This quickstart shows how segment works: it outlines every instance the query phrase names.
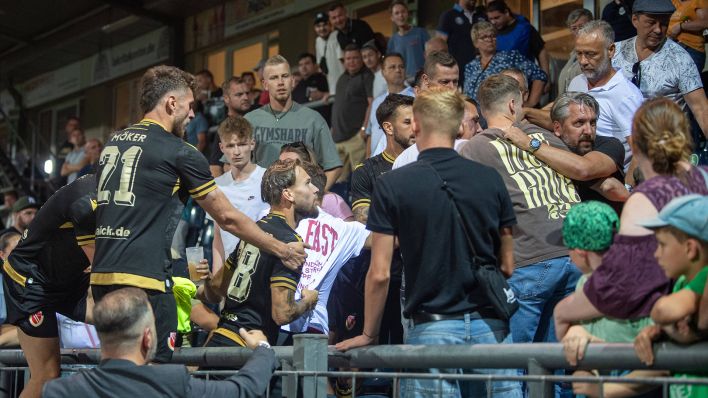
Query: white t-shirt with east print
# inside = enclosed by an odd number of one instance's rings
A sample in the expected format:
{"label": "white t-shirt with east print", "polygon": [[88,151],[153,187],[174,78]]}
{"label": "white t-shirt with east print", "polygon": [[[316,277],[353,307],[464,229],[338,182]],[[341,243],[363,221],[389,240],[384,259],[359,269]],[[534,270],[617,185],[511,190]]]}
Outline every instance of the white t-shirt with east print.
{"label": "white t-shirt with east print", "polygon": [[[668,97],[675,102],[685,111],[686,105],[684,95],[703,87],[699,71],[688,52],[677,43],[667,38],[658,51],[640,62],[641,72],[640,90],[646,99],[662,96]],[[632,71],[634,65],[638,60],[636,49],[636,36],[616,43],[616,50],[612,62],[613,67],[621,69],[625,77],[630,81],[634,75]]]}
{"label": "white t-shirt with east print", "polygon": [[300,299],[302,289],[318,290],[319,294],[317,304],[314,310],[305,314],[301,317],[282,329],[296,333],[304,332],[311,326],[328,334],[328,325],[327,302],[336,276],[343,265],[350,259],[359,255],[370,233],[362,223],[356,222],[346,222],[327,213],[319,207],[317,218],[302,219],[295,230],[312,249],[306,249],[307,259],[303,266],[300,281],[297,286],[296,299]]}
{"label": "white t-shirt with east print", "polygon": [[[266,169],[256,165],[256,168],[246,180],[236,182],[230,172],[225,173],[215,179],[215,183],[219,187],[235,208],[242,212],[255,222],[258,218],[271,207],[261,199],[261,181]],[[240,241],[240,239],[228,232],[220,228],[220,232],[226,258],[235,249]],[[207,214],[207,218],[213,221],[213,218]]]}

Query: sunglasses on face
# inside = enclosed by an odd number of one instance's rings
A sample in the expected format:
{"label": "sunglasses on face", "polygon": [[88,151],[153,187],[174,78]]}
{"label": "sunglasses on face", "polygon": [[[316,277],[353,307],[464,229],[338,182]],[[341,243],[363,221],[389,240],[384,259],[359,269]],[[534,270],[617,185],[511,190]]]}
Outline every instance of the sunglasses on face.
{"label": "sunglasses on face", "polygon": [[639,61],[634,64],[633,63],[632,72],[633,76],[632,77],[631,82],[636,86],[639,88],[641,83],[641,68],[640,63]]}

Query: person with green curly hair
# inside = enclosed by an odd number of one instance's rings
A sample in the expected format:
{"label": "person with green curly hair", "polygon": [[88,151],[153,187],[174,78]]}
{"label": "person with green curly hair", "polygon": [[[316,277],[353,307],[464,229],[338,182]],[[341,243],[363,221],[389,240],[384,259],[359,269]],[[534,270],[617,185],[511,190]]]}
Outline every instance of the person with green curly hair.
{"label": "person with green curly hair", "polygon": [[[616,212],[607,204],[596,201],[587,201],[576,205],[569,211],[564,221],[562,230],[564,243],[569,249],[570,258],[583,274],[576,286],[576,291],[581,291],[586,281],[594,270],[601,266],[603,255],[611,246],[614,236],[619,229],[620,222]],[[574,367],[582,358],[589,342],[632,342],[638,333],[646,326],[653,324],[649,317],[626,320],[607,317],[601,317],[573,325],[560,323],[556,317],[556,329],[559,338],[564,345],[564,349],[568,362]]]}

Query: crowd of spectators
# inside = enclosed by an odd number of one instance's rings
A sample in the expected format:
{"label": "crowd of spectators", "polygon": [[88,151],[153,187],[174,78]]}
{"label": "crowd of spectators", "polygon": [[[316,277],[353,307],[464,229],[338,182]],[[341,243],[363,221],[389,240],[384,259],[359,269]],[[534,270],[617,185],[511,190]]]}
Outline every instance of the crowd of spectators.
{"label": "crowd of spectators", "polygon": [[[315,54],[304,52],[291,61],[278,54],[258,62],[253,71],[230,77],[220,87],[207,69],[194,73],[196,89],[183,139],[207,157],[212,177],[231,204],[267,231],[283,219],[295,219],[291,238],[308,244],[308,257],[298,276],[271,257],[244,259],[248,246],[188,199],[172,243],[174,275],[187,277],[185,247],[204,245],[209,268],[191,306],[191,323],[180,329],[181,345],[257,345],[253,338],[234,328],[249,297],[238,278],[247,278],[250,289],[270,297],[259,328],[269,344],[289,344],[296,333],[323,333],[342,351],[371,344],[500,344],[562,341],[569,364],[576,365],[591,342],[634,342],[639,358],[652,363],[651,342],[664,338],[686,343],[701,340],[708,325],[708,304],[705,285],[708,263],[708,170],[697,163],[708,136],[708,104],[701,78],[705,62],[703,29],[708,28],[708,9],[701,0],[611,0],[598,20],[586,8],[571,11],[565,20],[574,44],[565,67],[553,74],[544,40],[529,20],[500,0],[482,2],[461,0],[441,15],[434,33],[411,23],[407,1],[392,0],[389,9],[394,31],[388,41],[361,19],[351,18],[341,2],[314,15]],[[60,173],[67,183],[101,170],[101,140],[85,138],[78,117],[67,121]],[[441,390],[444,396],[475,396],[489,392],[498,397],[523,397],[523,385],[509,381],[466,383],[432,380],[408,380],[400,386],[404,396],[421,396]],[[32,198],[5,193],[4,231],[0,236],[0,255],[5,260],[40,206]],[[511,317],[502,316],[479,276],[480,263],[500,269],[508,299],[519,304]],[[61,337],[76,346],[96,346],[94,329],[67,319]],[[630,396],[647,392],[647,385],[605,386],[605,396]],[[671,396],[703,396],[705,386],[672,386]],[[391,394],[392,386],[363,382],[356,393]],[[337,397],[351,394],[351,380],[338,379],[328,387]],[[17,345],[17,331],[0,328],[0,345]],[[258,263],[274,269],[270,279],[250,279]],[[576,383],[574,392],[591,396],[601,394],[593,384]],[[666,376],[666,372],[619,370],[616,375]],[[272,175],[292,175],[286,184]],[[569,386],[557,385],[559,395]]]}

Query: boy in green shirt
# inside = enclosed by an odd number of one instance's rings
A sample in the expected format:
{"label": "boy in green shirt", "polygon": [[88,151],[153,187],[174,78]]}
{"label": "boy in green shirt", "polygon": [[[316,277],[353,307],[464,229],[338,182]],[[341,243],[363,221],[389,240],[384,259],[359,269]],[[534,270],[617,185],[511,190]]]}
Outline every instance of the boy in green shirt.
{"label": "boy in green shirt", "polygon": [[[673,200],[664,207],[656,218],[639,223],[642,226],[654,230],[658,245],[654,256],[668,277],[676,280],[672,294],[663,297],[654,304],[650,315],[655,325],[645,327],[634,340],[637,357],[648,366],[653,365],[654,359],[652,343],[665,335],[678,343],[690,343],[703,339],[696,331],[695,320],[708,275],[708,205],[708,196],[694,194],[683,196]],[[630,397],[657,387],[637,384],[609,383],[604,385],[604,397]],[[675,384],[670,386],[670,398],[701,398],[708,397],[708,386],[702,385]],[[574,387],[574,392],[592,396],[597,395],[597,385],[583,384]],[[627,377],[640,377],[667,376],[666,371],[632,371]],[[707,377],[708,367],[705,372],[697,372],[693,374],[673,374],[677,378],[688,378]]]}

